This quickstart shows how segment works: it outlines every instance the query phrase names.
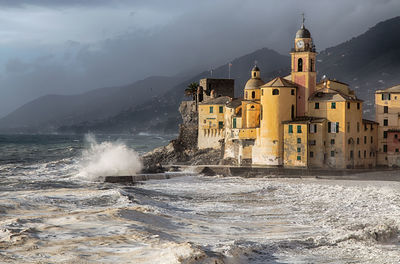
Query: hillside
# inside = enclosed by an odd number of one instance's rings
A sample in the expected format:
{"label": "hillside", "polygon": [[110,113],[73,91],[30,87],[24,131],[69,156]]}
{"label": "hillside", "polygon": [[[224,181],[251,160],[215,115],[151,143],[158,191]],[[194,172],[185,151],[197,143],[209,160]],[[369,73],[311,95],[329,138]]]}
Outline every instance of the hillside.
{"label": "hillside", "polygon": [[15,111],[0,120],[0,127],[3,132],[39,132],[54,131],[63,125],[71,125],[88,121],[89,120],[101,120],[115,115],[145,101],[149,100],[164,93],[178,83],[181,79],[177,77],[151,77],[126,86],[103,88],[76,95],[49,95],[41,97],[24,105]]}

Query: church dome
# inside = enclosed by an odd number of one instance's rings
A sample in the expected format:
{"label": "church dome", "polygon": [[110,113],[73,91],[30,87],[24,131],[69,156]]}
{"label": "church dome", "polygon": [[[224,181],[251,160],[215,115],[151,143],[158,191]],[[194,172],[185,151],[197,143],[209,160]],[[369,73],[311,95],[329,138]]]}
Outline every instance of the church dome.
{"label": "church dome", "polygon": [[296,38],[311,38],[311,34],[309,30],[304,27],[304,23],[301,28],[301,29],[298,30],[296,34]]}
{"label": "church dome", "polygon": [[263,85],[265,84],[263,80],[259,78],[252,78],[248,80],[245,86],[245,89],[258,89]]}

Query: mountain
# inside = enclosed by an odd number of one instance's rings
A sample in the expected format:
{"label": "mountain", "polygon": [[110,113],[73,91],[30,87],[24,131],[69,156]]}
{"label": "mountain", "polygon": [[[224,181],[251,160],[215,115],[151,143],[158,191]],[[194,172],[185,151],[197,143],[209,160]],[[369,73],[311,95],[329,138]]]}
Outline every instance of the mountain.
{"label": "mountain", "polygon": [[[27,104],[0,120],[0,130],[19,131],[56,131],[66,133],[74,132],[83,133],[89,131],[109,133],[117,133],[139,131],[175,132],[179,122],[178,105],[184,98],[183,92],[189,83],[196,82],[202,78],[211,77],[208,70],[188,78],[152,77],[128,86],[123,87],[99,89],[88,93],[72,96],[48,96],[40,98]],[[379,23],[362,34],[334,47],[329,48],[320,52],[317,57],[318,79],[325,75],[331,79],[335,79],[348,83],[361,99],[365,100],[364,112],[367,118],[373,118],[374,91],[378,89],[382,89],[400,83],[400,41],[400,16]],[[233,60],[231,70],[231,77],[235,79],[235,95],[241,97],[244,85],[250,75],[250,70],[256,59],[265,82],[276,76],[284,76],[289,73],[290,61],[289,56],[282,55],[270,49],[264,48]],[[225,64],[213,70],[212,78],[228,78],[228,65]]]}
{"label": "mountain", "polygon": [[55,131],[59,127],[63,125],[71,125],[92,120],[101,120],[115,115],[119,113],[145,101],[150,100],[154,97],[160,96],[180,82],[182,77],[160,77],[158,76],[145,79],[126,86],[103,88],[76,95],[49,95],[41,97],[24,105],[0,120],[0,127],[2,131],[21,132]]}
{"label": "mountain", "polygon": [[339,45],[325,50],[320,53],[317,58],[317,65],[320,76],[325,75],[329,78],[333,78],[348,83],[360,98],[365,100],[366,115],[373,119],[374,106],[374,92],[380,89],[384,89],[400,83],[400,17],[396,17],[379,23],[363,34]]}

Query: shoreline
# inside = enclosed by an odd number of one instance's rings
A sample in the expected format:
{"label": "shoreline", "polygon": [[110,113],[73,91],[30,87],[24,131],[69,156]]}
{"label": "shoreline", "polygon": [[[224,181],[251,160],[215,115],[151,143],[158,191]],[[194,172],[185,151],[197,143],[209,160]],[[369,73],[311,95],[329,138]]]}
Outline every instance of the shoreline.
{"label": "shoreline", "polygon": [[161,180],[190,175],[190,174],[197,175],[201,174],[207,176],[239,177],[246,178],[269,178],[273,179],[282,178],[309,178],[331,180],[347,180],[370,181],[396,181],[400,182],[400,169],[385,168],[367,169],[349,169],[345,170],[325,169],[305,169],[291,168],[254,166],[244,167],[225,165],[168,165],[163,168],[167,171],[160,173],[146,173],[130,176],[106,176],[103,182],[112,183],[131,183],[133,184],[149,180]]}

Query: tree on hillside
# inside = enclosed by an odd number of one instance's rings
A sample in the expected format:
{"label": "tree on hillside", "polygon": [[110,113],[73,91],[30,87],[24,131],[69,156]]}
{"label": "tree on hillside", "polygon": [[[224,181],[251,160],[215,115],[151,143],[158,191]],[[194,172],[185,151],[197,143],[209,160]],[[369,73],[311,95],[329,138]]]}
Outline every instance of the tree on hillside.
{"label": "tree on hillside", "polygon": [[190,83],[187,87],[189,88],[185,89],[185,95],[189,97],[191,96],[193,100],[195,100],[197,95],[197,89],[199,85],[198,83],[194,82]]}

